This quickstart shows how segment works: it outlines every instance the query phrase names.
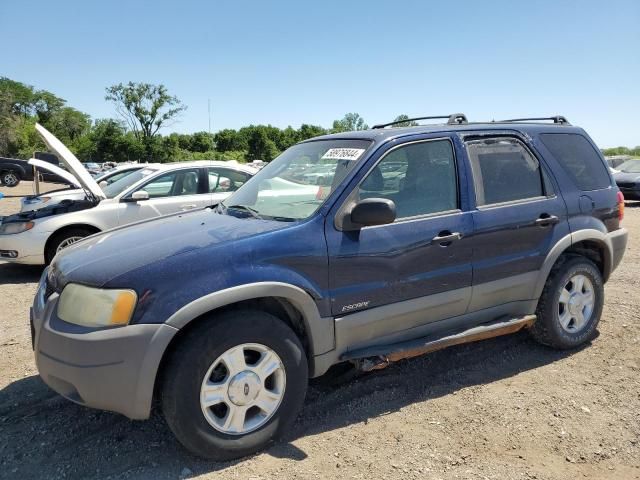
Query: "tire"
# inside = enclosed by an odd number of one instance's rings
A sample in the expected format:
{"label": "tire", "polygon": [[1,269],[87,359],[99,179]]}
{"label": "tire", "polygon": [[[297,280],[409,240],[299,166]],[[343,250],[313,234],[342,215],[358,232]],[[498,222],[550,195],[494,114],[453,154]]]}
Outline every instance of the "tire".
{"label": "tire", "polygon": [[19,174],[13,171],[3,171],[0,175],[0,184],[9,187],[15,187],[19,184],[21,179]]}
{"label": "tire", "polygon": [[[204,321],[186,334],[172,354],[165,370],[161,387],[161,399],[163,414],[170,428],[178,439],[188,450],[202,457],[219,461],[235,459],[255,453],[286,432],[295,419],[303,404],[308,382],[308,369],[305,351],[295,333],[281,320],[267,313],[250,310],[237,310],[224,313]],[[271,376],[257,378],[250,390],[245,382],[239,397],[248,402],[243,408],[249,408],[241,423],[243,429],[246,424],[256,423],[256,418],[263,423],[244,432],[239,431],[229,432],[223,426],[235,407],[231,400],[238,376],[262,364],[262,356],[251,358],[252,350],[256,346],[264,347],[278,356],[280,370],[275,370]],[[259,401],[268,381],[277,382],[272,379],[280,374],[281,396],[277,406],[269,416],[253,404],[254,391],[260,391],[254,402]],[[240,374],[231,375],[224,365],[219,372],[221,357],[249,345],[244,351],[245,362],[241,362]],[[202,390],[208,380],[224,388],[216,387],[216,392],[223,392],[220,402],[210,407],[203,406],[201,400]],[[286,380],[282,384],[282,371]]]}
{"label": "tire", "polygon": [[[581,256],[563,256],[553,268],[545,285],[536,310],[537,319],[531,328],[532,335],[539,343],[558,349],[570,349],[575,348],[596,337],[596,329],[601,316],[604,300],[604,283],[600,271],[594,263],[585,257]],[[593,297],[592,307],[588,307],[589,289]],[[582,288],[578,288],[580,278],[584,279]]]}
{"label": "tire", "polygon": [[[74,227],[55,234],[49,239],[45,248],[45,263],[49,265],[59,250],[65,248],[76,241],[92,235],[97,232],[86,228],[80,227]],[[65,243],[69,243],[66,246]]]}

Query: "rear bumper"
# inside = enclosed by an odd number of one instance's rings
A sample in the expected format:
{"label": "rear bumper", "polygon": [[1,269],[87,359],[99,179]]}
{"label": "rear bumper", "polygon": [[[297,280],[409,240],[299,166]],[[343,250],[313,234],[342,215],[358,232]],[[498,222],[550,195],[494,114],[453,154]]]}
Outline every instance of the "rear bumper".
{"label": "rear bumper", "polygon": [[628,232],[626,228],[621,228],[607,234],[612,249],[611,268],[611,273],[617,268],[621,261],[624,255],[626,248],[628,237]]}
{"label": "rear bumper", "polygon": [[146,419],[150,413],[156,374],[163,353],[178,329],[165,325],[136,325],[100,330],[93,330],[71,325],[57,318],[56,309],[59,296],[54,293],[48,299],[44,298],[44,286],[42,281],[31,312],[33,341],[36,363],[42,380],[56,392],[70,400],[86,406],[120,413],[132,419]]}

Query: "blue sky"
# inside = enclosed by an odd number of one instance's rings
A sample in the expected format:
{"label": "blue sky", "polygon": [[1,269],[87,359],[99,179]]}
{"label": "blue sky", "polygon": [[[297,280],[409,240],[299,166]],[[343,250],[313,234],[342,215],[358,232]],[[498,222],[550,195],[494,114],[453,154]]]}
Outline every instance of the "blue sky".
{"label": "blue sky", "polygon": [[130,80],[163,83],[189,107],[187,111],[169,131],[191,132],[208,129],[207,100],[211,98],[214,130],[268,122],[279,127],[309,123],[327,126],[347,112],[359,112],[369,124],[392,120],[400,112],[415,116],[464,111],[473,120],[562,113],[572,122],[584,127],[601,147],[640,145],[640,0],[579,1],[350,1],[160,1],[100,1],[2,0],[0,14],[4,42],[0,57],[0,74],[51,91],[94,118],[115,117],[114,107],[104,100],[105,86]]}

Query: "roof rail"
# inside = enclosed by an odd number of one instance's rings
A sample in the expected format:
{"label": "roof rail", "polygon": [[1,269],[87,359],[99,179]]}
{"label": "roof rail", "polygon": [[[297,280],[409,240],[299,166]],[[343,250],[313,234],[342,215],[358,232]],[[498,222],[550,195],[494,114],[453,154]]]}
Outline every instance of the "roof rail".
{"label": "roof rail", "polygon": [[461,113],[456,113],[448,115],[440,116],[430,116],[410,118],[395,121],[383,124],[378,124],[373,126],[372,129],[382,129],[386,127],[413,121],[422,120],[447,119],[447,124],[451,125],[460,124],[466,124],[468,123],[467,119],[465,115]]}
{"label": "roof rail", "polygon": [[570,126],[570,122],[564,116],[558,115],[557,116],[547,117],[541,117],[521,118],[502,120],[496,121],[492,121],[492,123],[512,123],[517,122],[538,121],[551,120],[555,124],[567,125]]}

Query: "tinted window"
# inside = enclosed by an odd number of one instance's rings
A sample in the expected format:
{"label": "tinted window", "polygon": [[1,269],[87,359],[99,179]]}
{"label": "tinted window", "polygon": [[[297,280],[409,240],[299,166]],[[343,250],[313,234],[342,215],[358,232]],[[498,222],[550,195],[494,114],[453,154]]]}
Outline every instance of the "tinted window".
{"label": "tinted window", "polygon": [[457,181],[455,161],[451,144],[448,140],[438,140],[411,144],[397,148],[384,157],[373,169],[361,184],[359,188],[360,199],[369,198],[388,198],[396,204],[397,218],[403,218],[452,210],[457,209]]}
{"label": "tinted window", "polygon": [[536,158],[532,156],[522,143],[515,139],[507,138],[490,138],[467,142],[467,148],[474,178],[477,205],[484,205],[521,200],[542,196],[543,190],[540,166]]}
{"label": "tinted window", "polygon": [[543,143],[581,190],[593,190],[606,188],[610,186],[611,181],[605,166],[598,153],[587,139],[577,134],[541,134],[540,137]]}

